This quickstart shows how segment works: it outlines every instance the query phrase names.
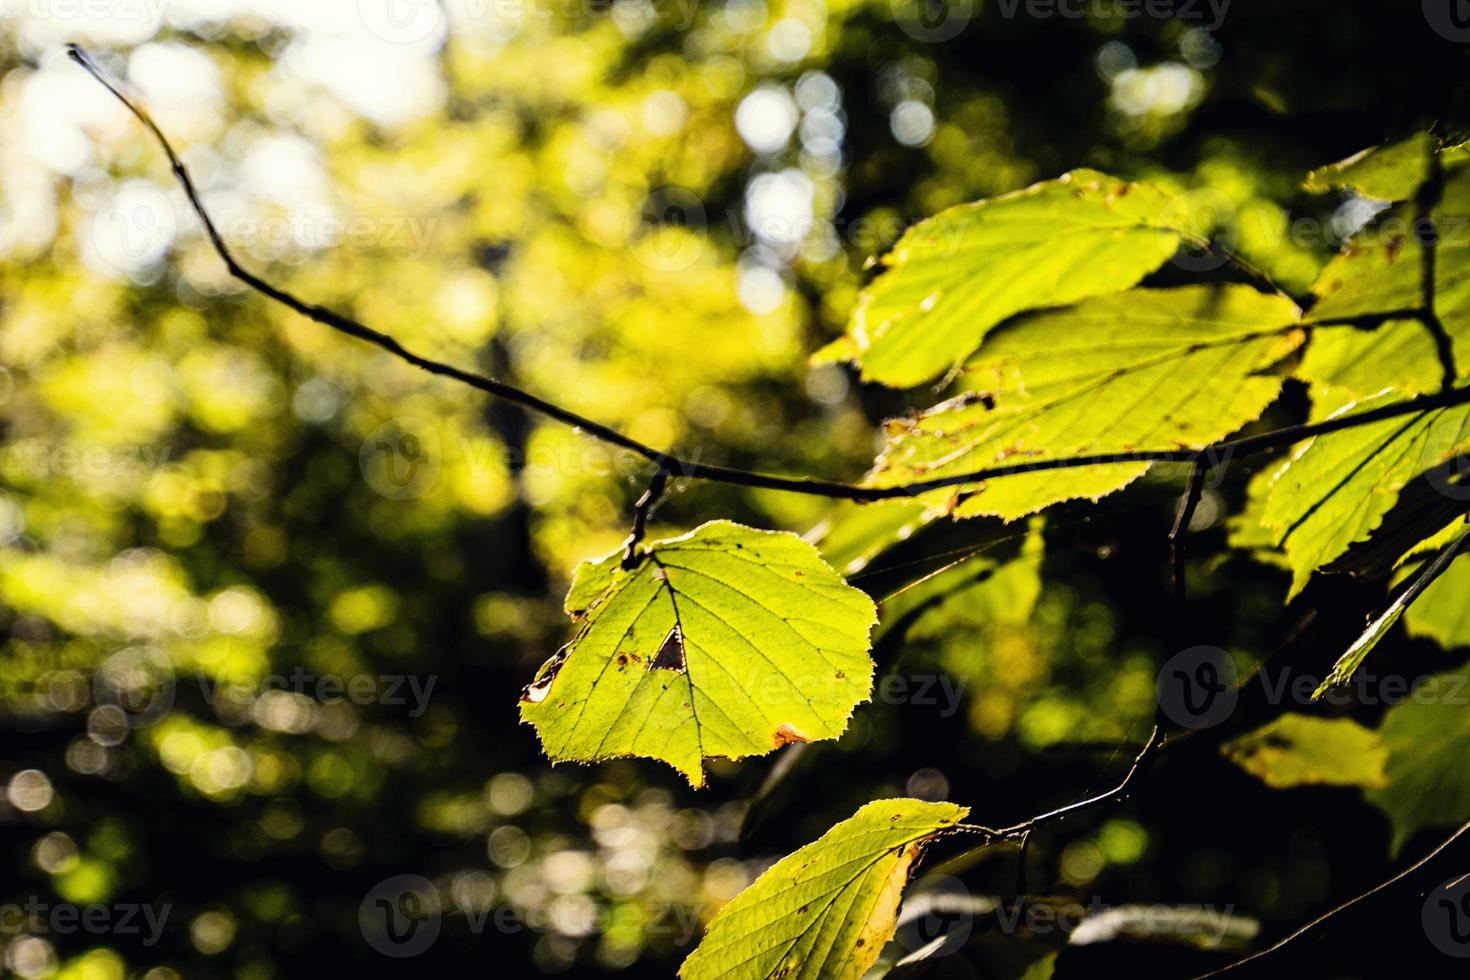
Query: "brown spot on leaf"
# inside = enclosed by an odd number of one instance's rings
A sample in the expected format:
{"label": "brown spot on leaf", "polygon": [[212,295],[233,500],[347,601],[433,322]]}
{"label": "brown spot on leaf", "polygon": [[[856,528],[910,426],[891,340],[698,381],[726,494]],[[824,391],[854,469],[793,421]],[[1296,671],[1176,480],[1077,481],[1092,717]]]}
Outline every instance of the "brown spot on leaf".
{"label": "brown spot on leaf", "polygon": [[792,743],[811,743],[811,738],[804,734],[788,723],[783,723],[778,726],[773,734],[773,748],[779,748]]}

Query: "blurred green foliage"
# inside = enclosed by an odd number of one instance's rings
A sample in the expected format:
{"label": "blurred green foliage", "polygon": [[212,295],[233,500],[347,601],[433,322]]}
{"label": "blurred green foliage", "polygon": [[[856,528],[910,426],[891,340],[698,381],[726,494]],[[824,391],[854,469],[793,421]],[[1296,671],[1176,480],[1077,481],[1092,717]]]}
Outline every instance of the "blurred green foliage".
{"label": "blurred green foliage", "polygon": [[[549,768],[516,713],[517,692],[567,636],[559,601],[575,563],[616,549],[649,472],[641,461],[422,373],[265,302],[227,278],[155,149],[131,118],[64,57],[63,41],[83,41],[111,74],[128,79],[179,145],[229,240],[267,278],[442,360],[480,368],[651,442],[715,463],[855,479],[873,459],[879,422],[909,401],[807,357],[842,333],[874,257],[923,216],[1087,164],[1182,194],[1191,219],[1299,295],[1370,206],[1350,191],[1303,192],[1307,169],[1434,121],[1461,124],[1463,51],[1404,5],[1292,3],[1231,11],[1213,33],[1197,20],[1130,16],[1090,3],[1081,18],[1005,15],[1002,5],[847,2],[448,3],[395,20],[385,4],[270,1],[74,4],[0,4],[0,785],[0,907],[139,903],[167,913],[156,935],[0,920],[4,968],[22,977],[270,977],[391,968],[359,927],[359,909],[382,879],[408,872],[431,879],[444,916],[438,943],[409,969],[671,972],[712,914],[773,860],[883,794],[985,803],[996,823],[1076,798],[1147,728],[1155,674],[1178,632],[1163,610],[1162,550],[1176,474],[1151,475],[1106,511],[1068,507],[1042,531],[1011,524],[984,582],[924,608],[924,585],[884,606],[884,625],[916,612],[890,651],[879,637],[879,693],[840,742],[773,760],[713,764],[711,790],[696,795],[656,762]],[[1388,824],[1348,795],[1308,797],[1278,826],[1243,830],[1228,811],[1196,816],[1190,834],[1165,839],[1166,806],[1107,816],[1032,847],[1041,887],[1140,899],[1227,901],[1284,928],[1387,860]],[[801,532],[827,527],[827,553],[859,586],[874,567],[840,533],[852,509],[813,497],[676,482],[653,533],[678,532],[716,515]],[[1190,628],[1251,662],[1285,630],[1284,576],[1236,558],[1190,569],[1203,604]],[[1245,471],[1207,493],[1196,524],[1207,547],[1242,496]],[[1221,761],[1206,759],[1180,793],[1266,794]],[[993,975],[1018,975],[1043,953],[1006,936]],[[973,869],[975,889],[1009,889],[1015,870],[995,856]],[[922,704],[923,677],[951,682]],[[1372,603],[1345,585],[1334,603]],[[782,764],[797,775],[760,786]]]}

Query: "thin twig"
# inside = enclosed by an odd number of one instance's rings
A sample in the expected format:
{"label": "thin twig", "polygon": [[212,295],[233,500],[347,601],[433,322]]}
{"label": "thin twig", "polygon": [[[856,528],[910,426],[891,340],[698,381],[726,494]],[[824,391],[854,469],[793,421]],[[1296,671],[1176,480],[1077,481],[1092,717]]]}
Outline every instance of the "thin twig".
{"label": "thin twig", "polygon": [[1120,782],[1112,788],[1103,792],[1032,817],[1014,825],[997,829],[971,824],[959,824],[956,828],[985,835],[988,839],[986,845],[1002,841],[1028,838],[1031,832],[1044,825],[1061,820],[1076,813],[1105,802],[1120,802],[1127,798],[1133,781],[1142,770],[1145,764],[1162,744],[1162,729],[1156,725],[1145,743],[1133,760],[1128,770]]}
{"label": "thin twig", "polygon": [[1432,212],[1442,199],[1445,182],[1444,169],[1439,154],[1430,148],[1428,166],[1428,177],[1417,189],[1415,200],[1416,217],[1414,231],[1420,249],[1421,267],[1421,322],[1432,338],[1441,368],[1441,390],[1451,390],[1458,376],[1453,343],[1436,310],[1436,258],[1439,242],[1439,231]]}
{"label": "thin twig", "polygon": [[324,326],[374,345],[405,362],[431,374],[446,377],[574,427],[603,442],[629,450],[674,475],[737,486],[784,491],[859,502],[906,498],[927,492],[1015,475],[1088,466],[1129,463],[1192,463],[1270,451],[1316,436],[1409,414],[1470,403],[1470,386],[1442,391],[1319,422],[1296,425],[1193,449],[1147,450],[1028,460],[889,486],[872,486],[804,477],[788,477],[706,463],[654,448],[613,428],[505,382],[411,352],[395,339],[354,319],[306,301],[248,271],[234,257],[204,207],[198,191],[176,151],[148,113],[111,83],[78,46],[70,45],[69,54],[148,128],[160,145],[214,249],[233,277],[254,291]]}
{"label": "thin twig", "polygon": [[638,557],[638,547],[646,532],[647,522],[653,509],[662,497],[665,491],[669,474],[666,470],[660,469],[655,472],[645,492],[640,496],[635,505],[634,518],[631,532],[625,543],[624,553],[621,563],[622,570],[629,570],[636,564]]}
{"label": "thin twig", "polygon": [[1207,467],[1203,461],[1196,461],[1191,470],[1189,481],[1169,537],[1173,595],[1176,604],[1182,604],[1186,598],[1184,571],[1184,539],[1201,498]]}
{"label": "thin twig", "polygon": [[1383,882],[1341,904],[1280,940],[1271,946],[1245,957],[1218,970],[1199,976],[1196,980],[1224,976],[1251,965],[1258,965],[1260,961],[1275,954],[1284,947],[1318,930],[1336,916],[1388,890],[1424,867],[1458,840],[1470,833],[1470,822],[1467,822],[1421,859]]}

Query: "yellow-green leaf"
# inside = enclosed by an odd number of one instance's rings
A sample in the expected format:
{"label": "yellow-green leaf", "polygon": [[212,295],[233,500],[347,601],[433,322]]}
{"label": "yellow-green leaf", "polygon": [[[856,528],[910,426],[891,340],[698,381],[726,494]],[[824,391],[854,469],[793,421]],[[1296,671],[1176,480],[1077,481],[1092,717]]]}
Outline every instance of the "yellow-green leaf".
{"label": "yellow-green leaf", "polygon": [[[1281,379],[1267,370],[1301,343],[1302,335],[1294,326],[1300,313],[1290,300],[1236,285],[1134,291],[1090,299],[1062,310],[1036,314],[996,331],[965,366],[966,393],[911,418],[889,422],[889,442],[869,477],[870,485],[886,486],[963,473],[1001,464],[1103,453],[1205,447],[1258,417],[1279,391]],[[929,495],[930,502],[959,516],[990,515],[1013,519],[1070,498],[1095,499],[1122,488],[1146,471],[1148,463],[1113,463],[1014,475]]]}
{"label": "yellow-green leaf", "polygon": [[1095,171],[1078,170],[1018,192],[949,209],[911,228],[882,260],[886,268],[861,295],[847,332],[852,344],[830,348],[828,354],[855,352],[865,379],[899,387],[921,384],[959,363],[979,346],[989,329],[1016,313],[1128,288],[1171,257],[1180,245],[1182,215],[1171,209],[1171,197],[1151,184],[1125,182]]}
{"label": "yellow-green leaf", "polygon": [[1297,714],[1286,714],[1267,725],[1222,746],[1222,753],[1242,768],[1273,788],[1288,788],[1307,785],[1357,786],[1367,788],[1380,788],[1386,785],[1385,769],[1387,750],[1380,744],[1377,733],[1349,719],[1326,719]]}
{"label": "yellow-green leaf", "polygon": [[[1293,572],[1292,596],[1303,588],[1314,570],[1342,555],[1351,545],[1367,540],[1397,500],[1399,493],[1412,478],[1470,448],[1470,407],[1458,406],[1391,418],[1323,435],[1307,442],[1277,471],[1262,512],[1262,523],[1273,530]],[[1393,393],[1349,405],[1342,412],[1358,413],[1397,400]]]}
{"label": "yellow-green leaf", "polygon": [[782,978],[788,980],[858,980],[871,965],[895,930],[899,901],[915,865],[929,841],[948,831],[967,814],[969,809],[949,803],[933,803],[912,799],[894,799],[871,802],[814,841],[776,863],[722,909],[710,925],[702,942],[678,971],[685,980]]}
{"label": "yellow-green leaf", "polygon": [[1470,646],[1470,561],[1461,556],[1455,560],[1423,593],[1404,614],[1406,629],[1412,635],[1429,637],[1448,648]]}
{"label": "yellow-green leaf", "polygon": [[703,760],[764,754],[787,743],[835,738],[845,730],[853,708],[869,696],[874,668],[868,650],[877,612],[870,598],[844,581],[810,544],[789,533],[761,531],[726,521],[713,521],[681,537],[653,542],[631,570],[621,568],[621,552],[578,566],[566,603],[568,613],[584,622],[574,639],[543,667],[522,696],[521,719],[534,725],[551,760],[589,762],[624,756],[643,756],[666,761],[698,787],[704,784]]}
{"label": "yellow-green leaf", "polygon": [[1337,188],[1351,188],[1366,197],[1387,201],[1399,201],[1412,197],[1419,186],[1429,175],[1430,160],[1437,151],[1439,142],[1427,133],[1419,133],[1405,140],[1360,151],[1339,162],[1319,167],[1308,174],[1303,186],[1310,192],[1320,193]]}

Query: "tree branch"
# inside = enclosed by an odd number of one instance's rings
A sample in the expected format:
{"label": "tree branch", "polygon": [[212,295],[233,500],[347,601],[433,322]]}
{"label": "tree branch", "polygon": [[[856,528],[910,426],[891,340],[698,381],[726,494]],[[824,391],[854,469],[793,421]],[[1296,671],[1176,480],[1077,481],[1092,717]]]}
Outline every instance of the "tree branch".
{"label": "tree branch", "polygon": [[1228,975],[1249,966],[1258,966],[1262,960],[1272,956],[1291,943],[1314,933],[1340,914],[1392,888],[1430,863],[1458,840],[1470,833],[1470,822],[1467,822],[1422,858],[1403,870],[1365,892],[1346,901],[1270,946],[1213,972],[1201,975],[1197,980]]}
{"label": "tree branch", "polygon": [[1237,455],[1248,455],[1282,448],[1311,437],[1418,412],[1470,403],[1470,386],[1453,388],[1318,422],[1301,424],[1193,449],[1140,450],[1023,461],[890,486],[872,486],[805,477],[789,477],[705,463],[647,445],[610,427],[513,385],[412,352],[394,338],[342,314],[304,300],[250,272],[238,262],[205,209],[195,184],[171,143],[147,111],[112,84],[78,45],[68,45],[69,56],[109,91],[151,132],[170,162],[174,174],[201,223],[212,246],[233,277],[252,290],[324,326],[366,342],[426,372],[448,378],[576,428],[601,441],[633,452],[671,475],[752,488],[777,490],[859,502],[897,499],[1008,476],[1097,465],[1145,462],[1170,462],[1217,465]]}
{"label": "tree branch", "polygon": [[972,824],[959,824],[957,828],[982,834],[987,837],[986,846],[1000,841],[1029,838],[1031,832],[1046,824],[1062,820],[1073,814],[1105,802],[1120,802],[1128,796],[1131,785],[1146,763],[1163,743],[1161,726],[1155,725],[1144,745],[1136,755],[1121,781],[1111,789],[1087,798],[1035,816],[1009,827],[993,828]]}

